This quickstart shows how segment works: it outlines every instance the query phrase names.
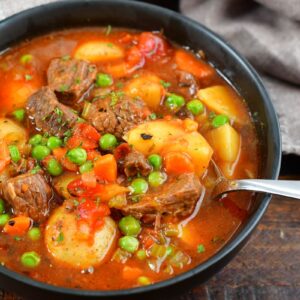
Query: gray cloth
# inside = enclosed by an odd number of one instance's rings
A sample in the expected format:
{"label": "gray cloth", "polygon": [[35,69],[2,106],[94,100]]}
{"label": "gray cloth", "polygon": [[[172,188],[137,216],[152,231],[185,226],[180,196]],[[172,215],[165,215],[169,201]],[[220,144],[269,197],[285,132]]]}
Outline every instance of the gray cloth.
{"label": "gray cloth", "polygon": [[[221,35],[243,54],[261,73],[279,116],[282,135],[284,153],[295,153],[300,155],[300,30],[300,0],[255,0],[210,0],[181,0],[181,9],[184,14],[204,24]],[[41,4],[56,1],[54,0],[0,0],[0,20],[22,10]]]}
{"label": "gray cloth", "polygon": [[283,149],[284,153],[295,153],[300,155],[300,0],[185,0],[181,0],[181,9],[184,14],[200,22],[221,35],[251,62],[260,73],[268,90],[279,117],[282,135]]}

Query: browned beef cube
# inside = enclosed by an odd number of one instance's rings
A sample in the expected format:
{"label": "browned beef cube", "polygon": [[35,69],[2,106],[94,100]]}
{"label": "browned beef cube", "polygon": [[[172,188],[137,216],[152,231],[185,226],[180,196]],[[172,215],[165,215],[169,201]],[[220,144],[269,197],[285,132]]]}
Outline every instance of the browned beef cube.
{"label": "browned beef cube", "polygon": [[143,154],[135,150],[132,150],[129,154],[125,156],[124,161],[124,172],[127,177],[133,177],[139,174],[143,175],[141,176],[146,176],[151,172],[152,168]]}
{"label": "browned beef cube", "polygon": [[118,97],[115,93],[111,93],[107,98],[103,99],[99,99],[93,102],[90,107],[87,114],[86,119],[101,133],[110,133],[115,135],[116,137],[121,138],[128,131],[133,127],[145,121],[150,113],[149,109],[145,106],[144,102],[137,99],[133,100],[125,96],[120,96]]}
{"label": "browned beef cube", "polygon": [[47,133],[61,137],[69,130],[73,127],[79,117],[68,107],[58,102],[56,96],[52,90],[48,87],[43,87],[29,98],[26,107],[29,118],[33,120],[37,128],[43,132]]}
{"label": "browned beef cube", "polygon": [[97,70],[95,65],[92,65],[86,61],[83,60],[59,58],[54,58],[51,62],[49,66],[47,74],[49,87],[54,90],[60,101],[64,102],[67,104],[72,103],[79,99],[88,89],[93,83],[96,77]]}
{"label": "browned beef cube", "polygon": [[39,173],[35,174],[28,173],[12,178],[8,179],[6,183],[2,187],[2,191],[4,199],[12,206],[14,214],[19,215],[23,215],[28,216],[35,221],[39,222],[43,222],[47,217],[49,213],[49,203],[52,197],[52,191],[50,187],[43,176]]}
{"label": "browned beef cube", "polygon": [[201,193],[201,185],[197,176],[193,173],[188,173],[186,174],[182,174],[166,183],[157,191],[148,193],[146,195],[142,196],[139,202],[128,205],[121,210],[127,215],[132,215],[139,219],[143,218],[154,219],[158,214],[163,215],[170,215],[178,217],[186,217],[192,213]]}

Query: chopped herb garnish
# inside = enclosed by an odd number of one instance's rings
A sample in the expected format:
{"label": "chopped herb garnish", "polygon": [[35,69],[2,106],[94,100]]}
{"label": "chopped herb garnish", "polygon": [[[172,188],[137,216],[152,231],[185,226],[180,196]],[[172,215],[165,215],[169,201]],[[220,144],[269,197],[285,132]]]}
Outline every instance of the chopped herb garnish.
{"label": "chopped herb garnish", "polygon": [[112,43],[107,43],[107,46],[111,48],[115,47],[114,46]]}
{"label": "chopped herb garnish", "polygon": [[110,106],[112,106],[116,105],[119,99],[118,98],[118,94],[114,92],[112,92],[111,95],[111,99]]}
{"label": "chopped herb garnish", "polygon": [[29,74],[25,74],[25,80],[28,81],[32,80],[32,75]]}
{"label": "chopped herb garnish", "polygon": [[143,140],[148,140],[152,139],[153,136],[149,134],[143,133],[142,132],[141,136]]}
{"label": "chopped herb garnish", "polygon": [[70,58],[70,55],[65,55],[60,58],[64,61],[66,61],[70,60],[71,56]]}
{"label": "chopped herb garnish", "polygon": [[88,72],[92,72],[96,69],[95,68],[94,66],[89,66],[88,70],[90,71]]}
{"label": "chopped herb garnish", "polygon": [[69,87],[68,85],[64,84],[63,84],[59,87],[59,91],[61,92],[65,92],[68,91]]}
{"label": "chopped herb garnish", "polygon": [[78,207],[77,206],[79,205],[79,201],[75,199],[73,201],[74,206]]}
{"label": "chopped herb garnish", "polygon": [[39,172],[41,169],[42,168],[38,165],[37,165],[31,170],[31,174],[35,174]]}
{"label": "chopped herb garnish", "polygon": [[63,116],[63,112],[59,109],[61,108],[56,107],[54,110],[55,113],[59,116]]}
{"label": "chopped herb garnish", "polygon": [[105,35],[109,35],[110,34],[112,30],[112,26],[110,25],[108,25],[105,31]]}
{"label": "chopped herb garnish", "polygon": [[62,242],[64,240],[64,236],[63,232],[60,232],[57,238],[57,242]]}
{"label": "chopped herb garnish", "polygon": [[14,239],[16,241],[21,241],[21,237],[17,236],[15,236]]}
{"label": "chopped herb garnish", "polygon": [[81,80],[80,78],[76,78],[75,81],[76,84],[80,84]]}
{"label": "chopped herb garnish", "polygon": [[123,88],[124,84],[121,82],[117,82],[116,85],[116,87],[120,89]]}
{"label": "chopped herb garnish", "polygon": [[205,248],[203,244],[199,244],[197,247],[197,252],[200,253],[204,253],[205,252]]}
{"label": "chopped herb garnish", "polygon": [[133,77],[134,79],[140,77],[140,74],[134,74]]}
{"label": "chopped herb garnish", "polygon": [[169,82],[167,82],[163,80],[160,81],[160,82],[164,88],[167,88],[171,86],[171,83]]}
{"label": "chopped herb garnish", "polygon": [[216,113],[214,112],[210,112],[208,117],[211,121],[216,115]]}

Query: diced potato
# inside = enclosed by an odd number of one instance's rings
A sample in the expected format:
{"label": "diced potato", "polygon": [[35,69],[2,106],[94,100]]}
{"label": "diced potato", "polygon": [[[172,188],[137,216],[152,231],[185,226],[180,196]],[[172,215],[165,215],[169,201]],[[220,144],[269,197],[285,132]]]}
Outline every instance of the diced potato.
{"label": "diced potato", "polygon": [[[98,265],[104,262],[112,247],[114,246],[117,235],[117,227],[114,221],[109,217],[105,217],[105,225],[95,232],[93,241],[92,242],[88,239],[83,239],[80,231],[76,215],[76,213],[67,211],[63,206],[56,209],[48,221],[45,233],[45,242],[48,250],[55,259],[76,268],[86,268]],[[80,230],[89,230],[89,228],[83,229]]]}
{"label": "diced potato", "polygon": [[[189,154],[195,167],[196,173],[199,175],[203,174],[207,167],[211,158],[213,152],[210,146],[200,133],[196,131],[188,132],[184,130],[184,122],[180,120],[158,120],[142,124],[129,131],[125,138],[129,144],[134,146],[132,147],[141,152],[146,156],[153,153],[159,153],[163,155],[171,151],[180,151]],[[151,139],[143,139],[144,134],[151,136]]]}
{"label": "diced potato", "polygon": [[55,189],[59,195],[66,199],[68,199],[72,197],[69,192],[67,188],[68,184],[72,181],[79,178],[81,176],[73,172],[64,172],[63,174],[59,176],[54,178],[53,183]]}
{"label": "diced potato", "polygon": [[228,124],[224,125],[210,131],[206,135],[207,140],[214,150],[215,155],[218,160],[225,162],[234,163],[237,159],[239,155],[240,151],[241,143],[240,136],[232,126]]}
{"label": "diced potato", "polygon": [[120,47],[117,45],[110,42],[102,41],[90,41],[92,42],[87,42],[79,46],[76,50],[73,56],[77,59],[82,59],[87,60],[93,62],[111,61],[123,58],[124,56],[124,50]]}
{"label": "diced potato", "polygon": [[154,75],[148,74],[144,74],[139,77],[132,80],[129,83],[125,88],[125,93],[129,96],[133,98],[137,97],[143,100],[150,108],[154,109],[158,108],[164,96],[165,92],[163,87],[160,82],[160,78]]}
{"label": "diced potato", "polygon": [[211,110],[219,114],[223,114],[227,116],[234,121],[240,122],[244,122],[247,116],[245,115],[244,110],[241,110],[241,105],[240,101],[234,93],[228,87],[219,85],[218,86],[214,86],[199,90],[197,94],[198,98]]}
{"label": "diced potato", "polygon": [[2,139],[9,145],[13,144],[18,146],[19,150],[22,152],[24,149],[28,136],[26,130],[22,127],[13,121],[7,118],[0,118],[0,139]]}

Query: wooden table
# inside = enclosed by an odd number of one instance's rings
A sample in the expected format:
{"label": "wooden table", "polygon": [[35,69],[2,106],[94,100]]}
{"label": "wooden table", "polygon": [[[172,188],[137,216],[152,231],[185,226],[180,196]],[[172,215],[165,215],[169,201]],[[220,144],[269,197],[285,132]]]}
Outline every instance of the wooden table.
{"label": "wooden table", "polygon": [[[270,205],[262,221],[251,237],[248,243],[242,250],[222,271],[212,278],[205,285],[200,285],[194,289],[185,293],[179,300],[222,299],[259,299],[283,300],[300,299],[300,209],[298,200],[287,199],[280,197],[273,197]],[[21,300],[22,298],[12,294],[4,292],[0,293],[0,300]]]}

